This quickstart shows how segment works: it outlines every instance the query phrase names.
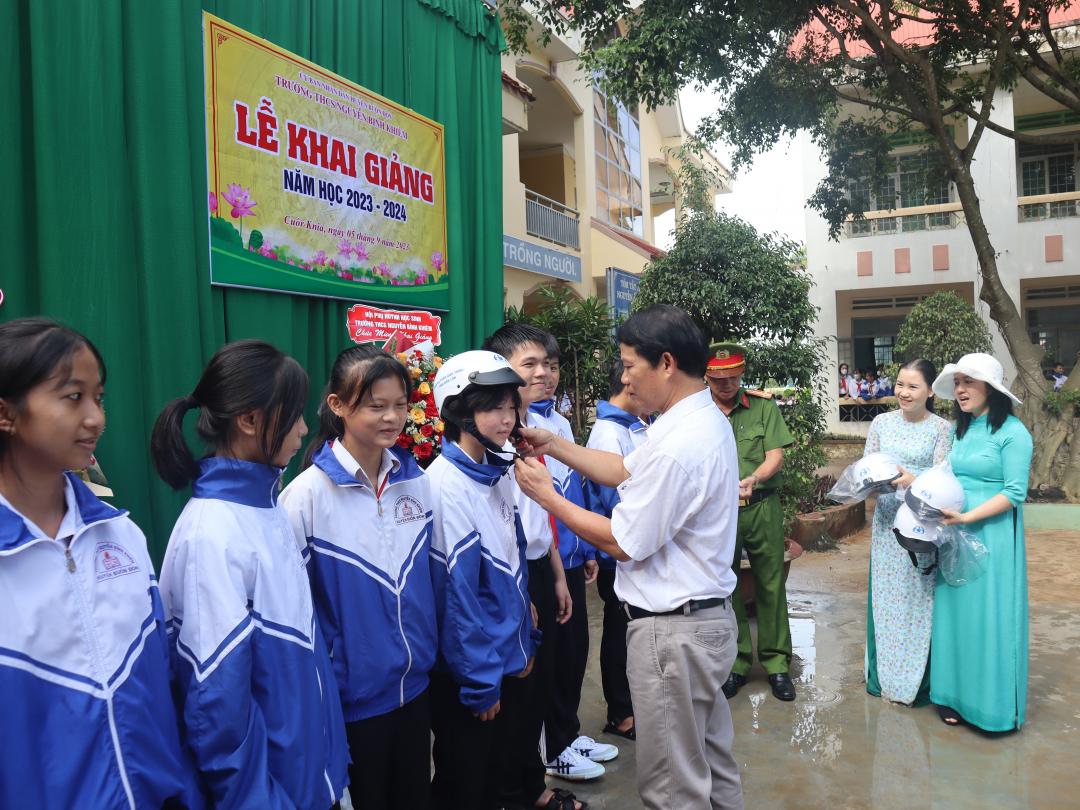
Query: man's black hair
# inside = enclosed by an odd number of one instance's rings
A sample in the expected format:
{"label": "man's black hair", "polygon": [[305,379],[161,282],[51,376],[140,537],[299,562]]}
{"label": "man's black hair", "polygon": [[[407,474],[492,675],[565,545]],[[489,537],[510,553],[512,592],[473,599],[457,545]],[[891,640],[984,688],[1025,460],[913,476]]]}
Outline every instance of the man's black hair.
{"label": "man's black hair", "polygon": [[619,343],[631,347],[653,367],[658,365],[664,352],[670,353],[681,371],[693,377],[704,377],[708,355],[708,346],[701,330],[684,310],[668,304],[655,304],[633,315],[618,328],[617,339]]}
{"label": "man's black hair", "polygon": [[485,339],[481,347],[483,350],[492,351],[503,356],[509,360],[516,351],[526,344],[534,343],[546,349],[548,333],[530,324],[517,322],[505,324]]}

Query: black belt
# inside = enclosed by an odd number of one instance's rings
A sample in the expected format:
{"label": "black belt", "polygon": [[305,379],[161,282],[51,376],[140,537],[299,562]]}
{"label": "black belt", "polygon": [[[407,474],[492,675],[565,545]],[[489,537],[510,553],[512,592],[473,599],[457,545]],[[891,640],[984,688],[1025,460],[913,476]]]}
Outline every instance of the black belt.
{"label": "black belt", "polygon": [[776,494],[777,490],[774,488],[766,489],[754,490],[749,498],[739,500],[739,508],[746,508],[759,502],[772,495]]}
{"label": "black belt", "polygon": [[684,615],[688,616],[696,612],[710,608],[724,606],[727,601],[726,597],[697,600],[690,600],[679,607],[669,611],[659,612],[654,612],[638,608],[628,603],[623,602],[623,610],[630,620],[653,617]]}

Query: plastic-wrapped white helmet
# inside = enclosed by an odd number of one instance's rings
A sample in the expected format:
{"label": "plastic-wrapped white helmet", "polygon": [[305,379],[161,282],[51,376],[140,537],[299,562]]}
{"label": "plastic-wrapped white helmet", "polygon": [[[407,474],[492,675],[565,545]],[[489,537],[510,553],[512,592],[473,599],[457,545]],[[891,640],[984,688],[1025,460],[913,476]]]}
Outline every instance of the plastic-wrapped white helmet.
{"label": "plastic-wrapped white helmet", "polygon": [[888,453],[877,452],[866,455],[854,463],[852,473],[855,484],[871,489],[878,489],[899,478],[901,474],[896,459]]}
{"label": "plastic-wrapped white helmet", "polygon": [[513,369],[508,361],[502,356],[491,351],[473,350],[456,355],[447,360],[437,372],[433,386],[433,392],[436,406],[442,416],[446,400],[461,394],[469,385],[492,386],[512,384],[523,387],[524,381]]}
{"label": "plastic-wrapped white helmet", "polygon": [[905,496],[905,502],[919,518],[940,518],[942,509],[958,511],[963,508],[965,499],[962,485],[947,466],[943,465],[929,469],[914,479]]}
{"label": "plastic-wrapped white helmet", "polygon": [[920,519],[907,504],[903,503],[899,507],[893,526],[894,534],[899,544],[910,552],[925,553],[930,553],[934,551],[942,544],[941,521]]}
{"label": "plastic-wrapped white helmet", "polygon": [[[946,466],[937,466],[923,473],[914,480],[897,512],[893,527],[894,535],[901,546],[908,551],[914,565],[919,568],[915,553],[935,553],[949,537],[943,522],[942,510],[959,511],[963,508],[965,499],[962,484]],[[928,574],[936,567],[932,565],[921,571]]]}

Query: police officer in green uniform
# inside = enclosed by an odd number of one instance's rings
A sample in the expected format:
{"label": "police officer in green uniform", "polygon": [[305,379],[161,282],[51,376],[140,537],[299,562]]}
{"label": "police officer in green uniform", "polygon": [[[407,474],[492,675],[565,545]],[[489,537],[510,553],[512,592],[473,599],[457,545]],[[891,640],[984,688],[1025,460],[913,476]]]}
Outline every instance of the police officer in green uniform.
{"label": "police officer in green uniform", "polygon": [[[784,449],[795,441],[770,393],[742,388],[741,382],[745,367],[745,349],[735,343],[715,343],[711,347],[705,376],[715,403],[728,417],[736,437],[739,460],[740,510],[733,568],[738,576],[742,551],[746,549],[756,587],[756,610],[758,629],[758,657],[768,676],[773,695],[780,700],[791,701],[797,696],[789,672],[792,650],[783,572],[784,556],[783,512],[777,495]],[[740,597],[733,600],[739,629],[737,660],[722,690],[730,700],[746,682],[753,660],[752,640],[745,605]]]}

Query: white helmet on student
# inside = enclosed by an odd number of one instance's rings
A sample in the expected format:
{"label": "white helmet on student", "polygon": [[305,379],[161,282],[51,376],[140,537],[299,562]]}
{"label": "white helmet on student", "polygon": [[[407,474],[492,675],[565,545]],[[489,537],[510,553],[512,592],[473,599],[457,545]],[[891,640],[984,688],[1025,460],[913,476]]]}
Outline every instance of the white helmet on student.
{"label": "white helmet on student", "polygon": [[494,386],[513,384],[520,387],[526,384],[504,357],[494,352],[483,350],[472,350],[453,356],[444,363],[437,373],[433,385],[433,392],[436,406],[442,416],[447,400],[459,395],[471,385]]}
{"label": "white helmet on student", "polygon": [[886,485],[899,478],[901,474],[896,459],[888,453],[875,452],[866,455],[854,463],[852,473],[854,485],[872,491],[887,490]]}

